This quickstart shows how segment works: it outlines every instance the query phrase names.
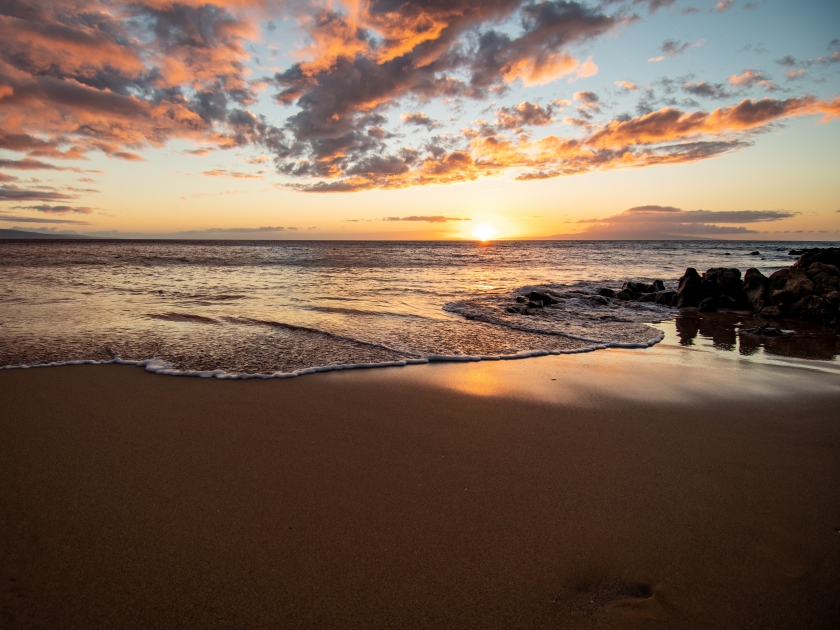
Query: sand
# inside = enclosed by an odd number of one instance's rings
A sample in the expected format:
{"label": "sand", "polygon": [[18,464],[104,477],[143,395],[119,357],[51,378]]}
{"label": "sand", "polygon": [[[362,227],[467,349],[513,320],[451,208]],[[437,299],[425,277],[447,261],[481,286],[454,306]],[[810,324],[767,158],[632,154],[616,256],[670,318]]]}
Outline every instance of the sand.
{"label": "sand", "polygon": [[840,381],[836,373],[715,358],[690,349],[659,346],[653,349],[462,365],[436,365],[321,374],[283,381],[224,381],[158,376],[130,366],[76,366],[0,372],[0,570],[3,628],[840,628]]}

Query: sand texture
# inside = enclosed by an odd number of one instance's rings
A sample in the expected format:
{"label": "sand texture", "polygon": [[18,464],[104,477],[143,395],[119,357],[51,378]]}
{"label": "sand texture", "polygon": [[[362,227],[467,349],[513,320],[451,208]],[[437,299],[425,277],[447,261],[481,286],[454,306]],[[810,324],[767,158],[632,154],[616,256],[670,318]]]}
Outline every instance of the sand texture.
{"label": "sand texture", "polygon": [[839,628],[840,622],[840,391],[836,374],[770,366],[724,367],[686,363],[674,350],[660,349],[470,365],[445,365],[322,374],[285,381],[224,381],[158,376],[127,366],[77,366],[0,372],[0,569],[3,628]]}

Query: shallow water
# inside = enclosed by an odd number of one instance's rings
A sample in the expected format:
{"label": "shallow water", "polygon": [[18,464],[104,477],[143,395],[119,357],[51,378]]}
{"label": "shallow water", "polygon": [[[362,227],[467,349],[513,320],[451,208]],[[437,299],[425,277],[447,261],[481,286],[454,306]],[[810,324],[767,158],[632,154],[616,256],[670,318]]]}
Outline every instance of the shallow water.
{"label": "shallow water", "polygon": [[[796,260],[788,251],[808,244],[753,242],[501,242],[484,245],[474,243],[412,242],[5,241],[0,243],[0,365],[28,365],[85,360],[152,361],[150,369],[228,374],[294,374],[322,367],[578,352],[607,347],[647,347],[663,338],[663,330],[651,325],[672,319],[672,309],[649,304],[596,304],[588,299],[601,286],[617,287],[625,280],[662,279],[672,288],[686,267],[758,267],[765,275]],[[560,297],[560,303],[528,317],[505,310],[521,292],[545,288]],[[721,350],[737,350],[747,356],[770,352],[798,352],[793,337],[749,350],[733,331],[717,337],[737,340],[714,342]],[[836,345],[819,340],[812,355],[821,360],[837,360]]]}

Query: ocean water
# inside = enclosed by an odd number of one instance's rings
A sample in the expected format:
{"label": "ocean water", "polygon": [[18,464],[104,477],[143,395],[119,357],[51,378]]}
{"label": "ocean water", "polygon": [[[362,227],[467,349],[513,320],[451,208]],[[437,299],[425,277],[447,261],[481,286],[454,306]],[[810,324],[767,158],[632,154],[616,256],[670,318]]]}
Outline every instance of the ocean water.
{"label": "ocean water", "polygon": [[[662,279],[671,289],[687,267],[757,267],[766,275],[795,261],[789,249],[821,245],[786,242],[559,242],[555,241],[474,243],[470,242],[202,241],[0,241],[0,366],[29,366],[82,361],[122,361],[140,363],[153,371],[223,377],[246,376],[289,376],[325,369],[372,365],[400,365],[437,360],[468,360],[589,351],[609,347],[649,347],[663,338],[655,323],[673,319],[674,310],[652,304],[626,303],[598,304],[588,299],[602,287],[619,288],[624,281]],[[550,290],[560,302],[531,316],[506,311],[517,295],[533,289]]]}

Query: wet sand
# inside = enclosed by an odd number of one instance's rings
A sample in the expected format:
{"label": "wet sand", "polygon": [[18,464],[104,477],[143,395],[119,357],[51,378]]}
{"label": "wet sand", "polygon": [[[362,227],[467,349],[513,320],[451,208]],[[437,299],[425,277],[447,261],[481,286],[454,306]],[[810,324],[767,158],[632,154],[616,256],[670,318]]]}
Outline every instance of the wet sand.
{"label": "wet sand", "polygon": [[223,381],[157,376],[129,366],[77,366],[0,372],[0,569],[3,627],[386,628],[838,628],[840,616],[840,378],[805,361],[798,367],[735,360],[665,343],[645,351],[613,351],[515,361],[327,373],[283,381]]}

